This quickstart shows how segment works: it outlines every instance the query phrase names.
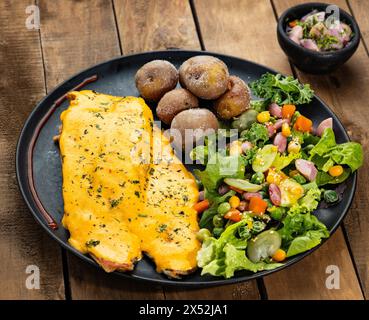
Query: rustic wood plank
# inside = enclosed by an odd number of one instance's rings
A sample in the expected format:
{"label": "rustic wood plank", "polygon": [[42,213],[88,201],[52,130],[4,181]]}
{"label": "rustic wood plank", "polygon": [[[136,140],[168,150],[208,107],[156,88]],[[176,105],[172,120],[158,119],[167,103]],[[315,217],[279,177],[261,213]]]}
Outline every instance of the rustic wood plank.
{"label": "rustic wood plank", "polygon": [[[302,261],[278,273],[265,277],[264,281],[267,293],[269,299],[288,300],[304,300],[308,299],[337,300],[337,299],[350,300],[362,299],[362,294],[356,277],[353,269],[351,260],[347,253],[346,244],[340,228],[323,246]],[[326,279],[330,276],[332,271],[329,266],[338,267],[339,272],[339,289],[328,289],[326,286]]]}
{"label": "rustic wood plank", "polygon": [[167,1],[156,1],[138,0],[134,1],[124,0],[114,0],[115,9],[119,30],[122,40],[122,47],[125,54],[143,51],[160,50],[174,48],[199,49],[199,43],[194,22],[188,1],[181,0]]}
{"label": "rustic wood plank", "polygon": [[[0,83],[0,183],[0,281],[2,289],[0,293],[0,299],[64,299],[64,286],[61,257],[61,251],[58,245],[51,241],[44,231],[36,224],[19,193],[14,170],[16,142],[22,126],[27,117],[37,102],[45,93],[43,77],[43,69],[38,30],[28,30],[25,26],[26,15],[25,10],[31,1],[14,1],[0,1],[0,68],[2,72]],[[28,290],[24,284],[27,276],[25,272],[28,265],[37,265],[40,270],[40,290]]]}
{"label": "rustic wood plank", "polygon": [[[362,299],[362,294],[349,253],[345,246],[342,231],[339,229],[334,236],[335,241],[330,240],[313,255],[294,267],[266,278],[267,293],[277,299],[305,298],[318,299]],[[364,151],[368,150],[368,138],[367,131],[368,115],[362,111],[362,106],[366,104],[369,98],[367,90],[369,80],[368,75],[369,66],[364,47],[361,45],[352,59],[336,72],[326,76],[315,76],[306,74],[296,69],[300,80],[311,84],[317,94],[325,100],[339,117],[349,132],[352,139],[363,143]],[[368,177],[368,164],[364,164],[363,168],[359,170],[359,182],[354,202],[345,221],[345,226],[350,238],[350,243],[364,288],[369,289],[368,272],[369,257],[368,232],[369,220],[367,215],[362,213],[367,211],[369,199],[364,185]],[[323,274],[326,267],[331,264],[339,266],[341,274],[341,290],[326,290],[324,283]],[[274,2],[278,15],[289,7],[307,1],[297,0],[280,0]],[[306,262],[315,265],[308,277],[302,280],[297,271],[299,266],[303,267]],[[330,1],[348,11],[345,0]],[[295,285],[287,290],[286,286],[278,287],[276,283],[285,284],[289,282]],[[314,275],[313,270],[322,270],[320,274]],[[318,278],[313,281],[310,275]],[[320,283],[320,290],[316,287]]]}
{"label": "rustic wood plank", "polygon": [[127,300],[137,299],[141,300],[152,299],[164,299],[163,291],[161,286],[123,278],[117,275],[106,274],[104,271],[95,267],[88,265],[73,255],[69,255],[69,262],[71,277],[71,284],[72,298],[78,300],[83,300],[87,299],[92,300],[108,300],[112,299]]}
{"label": "rustic wood plank", "polygon": [[[103,0],[79,1],[48,1],[40,0],[39,4],[42,15],[41,38],[45,62],[47,86],[48,90],[78,71],[89,66],[121,54],[118,40],[113,11],[112,2]],[[68,261],[70,280],[71,299],[126,299],[163,298],[163,291],[159,288],[145,285],[141,283],[134,283],[125,279],[107,275],[103,271],[90,266],[68,253]]]}
{"label": "rustic wood plank", "polygon": [[[196,49],[200,50],[200,46],[189,4],[187,1],[177,0],[168,2],[164,0],[150,1],[131,1],[127,0],[119,1],[114,1],[117,17],[117,21],[121,35],[122,46],[124,52],[135,52],[169,48]],[[168,299],[256,299],[260,298],[256,282],[252,281],[239,285],[231,285],[217,288],[199,289],[192,289],[164,288],[165,296]]]}
{"label": "rustic wood plank", "polygon": [[249,281],[238,284],[234,284],[228,285],[209,288],[195,289],[190,289],[184,288],[180,289],[174,288],[165,288],[165,295],[167,299],[178,299],[185,300],[187,299],[198,300],[260,300],[260,294],[257,287],[256,281]]}
{"label": "rustic wood plank", "polygon": [[[201,0],[195,2],[204,44],[207,50],[224,52],[267,65],[286,74],[291,74],[290,65],[278,45],[276,38],[276,24],[273,9],[269,1],[228,1],[224,0],[210,1]],[[333,260],[342,267],[341,272],[352,276],[354,292],[357,298],[361,298],[360,292],[347,247],[342,237],[342,232],[339,230],[336,236],[340,241],[334,242],[330,241],[325,245],[330,253],[330,257],[320,250],[315,255],[317,259],[307,259],[301,262],[294,269],[290,268],[267,278],[265,284],[268,294],[280,299],[291,297],[292,288],[298,285],[304,289],[300,296],[302,298],[313,297],[320,298],[324,295],[313,287],[309,286],[308,278],[319,283],[320,276],[313,272],[309,273],[309,277],[300,278],[301,270],[313,270],[317,268],[325,270],[328,262]],[[281,279],[275,282],[282,283],[277,292],[274,283],[274,279]],[[320,284],[324,288],[324,281]],[[330,298],[331,294],[324,297]],[[262,28],[259,26],[267,26]]]}
{"label": "rustic wood plank", "polygon": [[206,50],[215,51],[240,57],[263,64],[267,65],[283,73],[292,73],[288,62],[281,58],[282,54],[277,42],[276,33],[276,25],[273,10],[269,0],[243,0],[237,1],[233,0],[229,1],[225,0],[195,0],[194,2],[199,21],[201,33]]}
{"label": "rustic wood plank", "polygon": [[368,1],[358,0],[348,0],[348,3],[351,10],[359,26],[361,33],[366,49],[367,53],[369,54],[368,49],[369,51],[369,22],[368,17],[369,7],[369,3]]}

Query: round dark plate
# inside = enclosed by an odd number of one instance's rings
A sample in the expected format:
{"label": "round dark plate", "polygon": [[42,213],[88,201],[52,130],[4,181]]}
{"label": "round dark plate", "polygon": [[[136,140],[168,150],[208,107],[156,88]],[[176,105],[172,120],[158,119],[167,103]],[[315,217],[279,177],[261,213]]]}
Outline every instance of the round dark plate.
{"label": "round dark plate", "polygon": [[[52,216],[58,224],[58,230],[51,230],[48,226],[36,204],[30,189],[27,172],[27,152],[33,132],[42,118],[50,109],[55,101],[81,82],[86,78],[98,74],[98,80],[85,86],[84,89],[91,89],[98,92],[120,96],[131,95],[138,95],[134,81],[135,72],[146,62],[156,59],[163,59],[168,60],[178,67],[184,61],[190,57],[201,54],[213,55],[223,60],[228,66],[231,74],[237,75],[247,82],[257,79],[266,72],[276,72],[268,68],[252,62],[234,57],[207,52],[173,50],[167,51],[149,52],[116,58],[92,67],[77,74],[57,87],[38,103],[27,120],[20,135],[16,152],[16,167],[18,183],[22,194],[32,214],[49,235],[65,248],[85,261],[93,265],[98,266],[90,257],[82,254],[68,244],[68,231],[62,227],[61,222],[63,211],[61,164],[58,147],[54,144],[52,137],[57,134],[60,123],[60,113],[67,108],[68,102],[64,101],[50,117],[41,130],[34,148],[33,169],[35,188],[44,207]],[[235,278],[226,279],[209,276],[200,276],[200,270],[179,280],[169,279],[165,276],[156,272],[154,263],[147,257],[138,262],[133,272],[127,273],[113,272],[117,275],[134,279],[143,280],[169,285],[188,286],[204,286],[226,284],[244,281],[260,277],[280,270],[300,260],[314,250],[312,250],[289,259],[284,266],[274,270],[255,273],[245,271],[236,273]],[[315,214],[327,227],[331,233],[335,231],[347,212],[354,196],[356,184],[356,173],[349,178],[343,200],[335,206],[325,209],[316,210]],[[343,126],[336,116],[322,100],[315,96],[310,104],[302,107],[304,115],[312,119],[315,125],[327,117],[332,117],[334,121],[334,129],[338,143],[347,142],[349,138]]]}

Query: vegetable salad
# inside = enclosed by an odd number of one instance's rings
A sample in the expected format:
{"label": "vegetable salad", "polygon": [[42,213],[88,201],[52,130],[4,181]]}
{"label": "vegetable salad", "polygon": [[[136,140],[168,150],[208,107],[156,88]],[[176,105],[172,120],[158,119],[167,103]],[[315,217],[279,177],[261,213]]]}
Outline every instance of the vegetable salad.
{"label": "vegetable salad", "polygon": [[[231,141],[225,149],[216,148],[220,133],[206,139],[203,145],[195,147],[190,156],[204,165],[204,170],[196,170],[195,174],[202,188],[200,201],[194,208],[199,212],[201,229],[197,235],[203,246],[197,254],[198,267],[202,268],[202,274],[231,278],[237,270],[248,270],[254,272],[273,269],[283,265],[284,261],[290,257],[302,253],[320,244],[322,239],[330,237],[326,226],[312,213],[320,206],[326,207],[337,204],[342,196],[342,183],[363,164],[363,153],[361,145],[355,142],[337,143],[335,137],[332,118],[327,118],[315,128],[311,119],[307,118],[296,109],[297,105],[309,103],[314,95],[309,85],[303,85],[291,77],[286,77],[267,73],[249,85],[253,93],[258,99],[251,102],[252,107],[230,123],[229,128],[237,129],[239,133],[236,137],[228,136]],[[225,170],[231,166],[233,170]]]}

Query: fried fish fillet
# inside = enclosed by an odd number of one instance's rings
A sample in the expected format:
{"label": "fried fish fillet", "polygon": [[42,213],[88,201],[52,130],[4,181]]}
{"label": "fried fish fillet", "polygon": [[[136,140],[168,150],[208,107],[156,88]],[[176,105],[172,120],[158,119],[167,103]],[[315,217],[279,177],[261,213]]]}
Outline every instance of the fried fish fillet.
{"label": "fried fish fillet", "polygon": [[108,273],[115,270],[127,271],[134,269],[134,263],[141,259],[143,251],[156,262],[157,271],[176,277],[193,271],[196,267],[196,254],[200,246],[195,236],[198,229],[197,214],[192,208],[198,197],[198,191],[195,180],[174,154],[169,142],[158,128],[154,126],[152,112],[141,98],[129,97],[123,98],[100,94],[87,90],[69,93],[70,107],[61,114],[62,128],[59,142],[62,159],[64,210],[63,225],[70,231],[70,244],[81,252],[90,254]]}

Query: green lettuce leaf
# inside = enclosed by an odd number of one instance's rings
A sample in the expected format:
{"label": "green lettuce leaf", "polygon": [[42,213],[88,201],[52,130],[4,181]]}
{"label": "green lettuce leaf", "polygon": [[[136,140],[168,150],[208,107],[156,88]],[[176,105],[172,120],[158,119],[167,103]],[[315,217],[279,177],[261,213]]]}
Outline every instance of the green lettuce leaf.
{"label": "green lettuce leaf", "polygon": [[216,193],[218,187],[222,180],[227,177],[234,178],[244,178],[245,166],[245,161],[243,157],[238,155],[230,156],[225,156],[218,153],[209,158],[206,168],[202,171],[198,170],[194,170],[195,175],[200,179],[204,186],[207,192],[212,193]]}
{"label": "green lettuce leaf", "polygon": [[292,215],[300,213],[309,213],[313,211],[318,207],[320,199],[321,199],[321,191],[318,187],[316,183],[317,182],[311,182],[309,183],[303,186],[303,187],[305,191],[305,195],[295,204],[289,209],[288,214]]}
{"label": "green lettuce leaf", "polygon": [[314,247],[320,243],[322,238],[329,238],[329,232],[324,224],[319,221],[315,216],[310,213],[294,213],[293,215],[289,214],[286,217],[283,221],[283,227],[278,231],[282,238],[282,246],[287,249],[287,257],[309,250]]}
{"label": "green lettuce leaf", "polygon": [[301,158],[301,153],[290,153],[287,155],[282,155],[279,153],[278,153],[272,165],[274,167],[278,170],[281,170],[289,165],[293,160]]}
{"label": "green lettuce leaf", "polygon": [[319,141],[310,151],[310,159],[312,160],[315,154],[316,155],[322,156],[329,152],[331,148],[336,146],[336,142],[334,133],[332,129],[330,128],[326,128],[323,133],[322,136]]}
{"label": "green lettuce leaf", "polygon": [[223,250],[225,254],[224,265],[225,265],[224,274],[224,278],[229,278],[233,277],[235,272],[241,270],[248,270],[254,272],[265,270],[269,270],[274,269],[283,265],[284,264],[278,263],[270,263],[260,262],[254,263],[248,259],[246,255],[244,250],[239,250],[231,244],[226,244]]}
{"label": "green lettuce leaf", "polygon": [[210,274],[214,276],[222,276],[226,278],[232,277],[237,270],[248,270],[254,272],[273,269],[283,265],[279,263],[268,263],[264,262],[252,263],[246,256],[245,251],[250,234],[245,238],[240,237],[240,229],[246,225],[246,219],[231,225],[222,233],[219,239],[211,238],[206,239],[203,244],[197,255],[198,266],[202,268],[202,275],[206,274]]}
{"label": "green lettuce leaf", "polygon": [[312,230],[304,233],[304,235],[300,236],[297,237],[293,239],[288,249],[287,253],[287,257],[290,257],[306,251],[311,249],[321,243],[321,239],[329,237],[329,233],[328,233],[324,230]]}
{"label": "green lettuce leaf", "polygon": [[325,172],[319,170],[315,180],[318,186],[323,186],[329,184],[337,184],[341,183],[347,179],[350,175],[351,174],[351,170],[348,168],[344,168],[344,169],[343,173],[339,176],[337,177],[333,177],[329,174]]}
{"label": "green lettuce leaf", "polygon": [[337,145],[334,149],[331,150],[330,154],[330,158],[337,164],[344,164],[348,165],[352,171],[358,170],[357,169],[362,166],[363,162],[363,150],[361,144],[354,142],[348,142],[341,144]]}
{"label": "green lettuce leaf", "polygon": [[330,128],[325,129],[321,138],[317,144],[310,150],[310,160],[314,162],[318,169],[327,172],[330,168],[336,164],[344,165],[348,165],[351,169],[352,172],[358,169],[363,163],[363,150],[361,144],[354,142],[349,142],[341,144],[336,144],[335,136],[333,130]]}

